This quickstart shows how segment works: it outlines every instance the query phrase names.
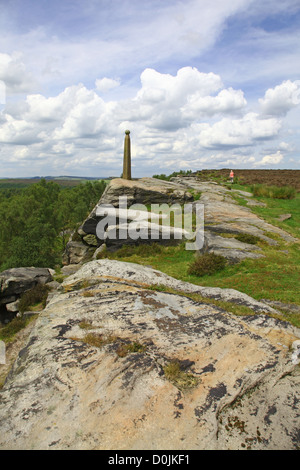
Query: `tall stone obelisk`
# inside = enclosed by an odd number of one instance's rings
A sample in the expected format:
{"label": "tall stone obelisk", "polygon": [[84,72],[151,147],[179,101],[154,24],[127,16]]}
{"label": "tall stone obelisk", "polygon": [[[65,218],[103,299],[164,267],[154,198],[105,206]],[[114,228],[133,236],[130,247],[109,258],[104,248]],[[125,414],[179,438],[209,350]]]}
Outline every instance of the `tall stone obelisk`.
{"label": "tall stone obelisk", "polygon": [[123,179],[131,180],[131,148],[130,135],[130,131],[126,129],[125,133],[124,150],[123,171]]}

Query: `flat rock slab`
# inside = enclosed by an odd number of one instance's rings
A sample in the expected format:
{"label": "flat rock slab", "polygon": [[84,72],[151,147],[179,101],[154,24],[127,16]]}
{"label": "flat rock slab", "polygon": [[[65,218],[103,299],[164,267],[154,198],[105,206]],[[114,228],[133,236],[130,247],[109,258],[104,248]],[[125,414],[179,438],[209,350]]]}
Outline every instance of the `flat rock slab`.
{"label": "flat rock slab", "polygon": [[183,203],[194,200],[193,199],[192,195],[187,188],[179,183],[170,182],[154,178],[149,178],[145,177],[137,180],[125,180],[121,178],[113,179],[107,187],[101,198],[101,204],[111,204],[115,206],[118,205],[120,196],[127,196],[130,204],[145,204],[145,205],[154,203],[175,202]]}
{"label": "flat rock slab", "polygon": [[[258,258],[263,256],[256,247],[241,243],[237,248],[234,234],[241,233],[254,234],[267,243],[273,245],[277,243],[269,234],[273,234],[288,243],[294,243],[296,239],[283,230],[266,222],[251,211],[250,207],[239,205],[233,196],[237,195],[245,199],[248,205],[261,205],[253,197],[251,193],[238,190],[231,190],[214,182],[202,182],[195,177],[175,177],[169,181],[165,181],[154,178],[143,178],[136,180],[124,180],[120,178],[115,179],[110,182],[98,203],[78,230],[78,235],[82,238],[82,242],[68,241],[64,257],[65,264],[81,263],[86,261],[90,255],[89,247],[94,251],[104,242],[104,236],[97,238],[97,226],[101,219],[100,212],[102,207],[109,204],[111,208],[118,207],[121,197],[126,196],[129,209],[134,204],[141,204],[148,207],[154,204],[182,205],[188,203],[195,207],[199,204],[204,206],[205,247],[203,251],[213,252],[224,255],[230,262],[238,262],[246,258]],[[146,227],[145,232],[147,236],[136,240],[129,236],[125,239],[116,237],[107,243],[108,248],[116,249],[124,244],[151,243],[151,230]],[[231,242],[224,242],[221,237],[216,238],[215,231],[221,233],[221,229],[226,226],[225,233],[233,234]],[[118,214],[111,222],[106,222],[111,226],[119,226]],[[168,241],[158,235],[159,243],[168,244]],[[107,228],[107,235],[116,229]],[[174,243],[172,235],[169,242]],[[195,202],[194,195],[198,198]]]}
{"label": "flat rock slab", "polygon": [[52,281],[52,276],[49,269],[45,268],[27,267],[22,267],[18,268],[14,268],[6,270],[0,273],[0,303],[6,303],[4,298],[9,298],[14,296],[18,296],[22,293],[32,288],[37,284],[44,284],[48,282]]}
{"label": "flat rock slab", "polygon": [[213,287],[205,287],[178,280],[160,271],[134,263],[124,262],[113,260],[104,259],[93,261],[84,265],[75,273],[67,278],[62,284],[64,287],[80,285],[87,281],[93,282],[96,280],[121,280],[145,287],[146,286],[158,286],[162,285],[182,292],[191,293],[197,293],[204,297],[235,303],[249,307],[255,312],[266,313],[276,313],[276,310],[266,303],[258,301],[247,295],[234,289]]}
{"label": "flat rock slab", "polygon": [[284,221],[290,219],[292,216],[292,214],[281,214],[278,218],[279,221]]}
{"label": "flat rock slab", "polygon": [[[155,450],[228,449],[293,449],[297,447],[298,409],[296,405],[299,382],[299,371],[293,363],[289,346],[300,338],[300,331],[290,325],[265,315],[234,316],[212,305],[194,301],[182,295],[158,292],[130,284],[126,278],[117,280],[95,277],[91,286],[74,284],[76,274],[64,282],[65,292],[54,297],[40,315],[0,394],[0,449],[151,449]],[[166,375],[166,367],[172,360],[180,364],[181,374],[177,380]],[[100,335],[103,341],[98,347],[83,339],[88,335]],[[85,266],[85,280],[96,275],[93,262]],[[139,349],[125,349],[129,345],[140,345]]]}

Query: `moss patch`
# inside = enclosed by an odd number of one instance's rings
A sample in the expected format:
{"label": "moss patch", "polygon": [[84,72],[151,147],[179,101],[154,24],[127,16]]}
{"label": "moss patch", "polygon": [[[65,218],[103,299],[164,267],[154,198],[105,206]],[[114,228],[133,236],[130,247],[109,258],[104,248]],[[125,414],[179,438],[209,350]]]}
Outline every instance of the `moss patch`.
{"label": "moss patch", "polygon": [[168,380],[180,390],[185,390],[190,389],[195,387],[200,383],[200,379],[192,374],[184,371],[181,366],[180,361],[174,360],[167,364],[163,369],[166,379]]}
{"label": "moss patch", "polygon": [[194,261],[189,265],[188,272],[190,274],[198,276],[203,276],[208,274],[212,274],[219,271],[224,269],[227,263],[226,258],[220,255],[213,253],[206,253],[202,255],[197,255]]}

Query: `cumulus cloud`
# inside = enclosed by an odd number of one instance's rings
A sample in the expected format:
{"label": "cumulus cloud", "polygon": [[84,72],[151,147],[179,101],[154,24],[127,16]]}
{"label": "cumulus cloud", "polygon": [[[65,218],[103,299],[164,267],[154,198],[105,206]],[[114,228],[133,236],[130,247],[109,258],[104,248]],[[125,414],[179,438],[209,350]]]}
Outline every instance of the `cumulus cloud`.
{"label": "cumulus cloud", "polygon": [[120,79],[115,80],[110,78],[105,77],[101,79],[96,79],[95,84],[96,90],[100,92],[105,93],[119,86],[120,86]]}
{"label": "cumulus cloud", "polygon": [[69,139],[88,138],[94,136],[98,136],[101,131],[104,132],[109,133],[109,128],[105,126],[107,122],[108,113],[104,102],[94,91],[87,90],[83,85],[77,88],[71,108],[60,125],[56,127],[52,137],[55,139]]}
{"label": "cumulus cloud", "polygon": [[135,98],[126,108],[130,120],[139,120],[148,121],[149,127],[164,130],[174,131],[189,125],[194,121],[204,117],[208,118],[220,113],[231,114],[241,110],[247,105],[242,90],[224,89],[222,81],[219,75],[212,73],[203,73],[194,67],[184,67],[179,69],[176,75],[164,74],[160,73],[153,69],[145,69],[141,76],[141,88],[138,92]]}
{"label": "cumulus cloud", "polygon": [[206,148],[234,147],[254,145],[257,141],[269,139],[277,135],[281,127],[281,123],[277,118],[261,119],[257,113],[248,113],[240,119],[234,119],[224,118],[212,125],[200,126],[199,141],[202,146]]}
{"label": "cumulus cloud", "polygon": [[[108,90],[117,85],[116,79],[99,79],[97,90],[88,88],[81,83],[67,87],[56,95],[49,97],[39,94],[31,94],[16,106],[6,106],[5,112],[0,115],[0,142],[10,147],[11,151],[1,149],[2,155],[6,152],[9,160],[25,165],[26,161],[32,165],[32,158],[41,165],[60,168],[59,174],[72,168],[78,172],[97,167],[100,171],[117,174],[121,174],[124,130],[130,128],[132,137],[132,164],[141,175],[145,171],[155,174],[158,168],[170,170],[187,167],[194,169],[204,166],[233,166],[255,164],[254,153],[266,141],[278,139],[278,153],[265,155],[259,162],[259,166],[278,164],[284,160],[281,151],[287,151],[290,145],[281,134],[282,116],[268,116],[249,111],[243,91],[224,87],[221,77],[213,73],[203,73],[192,67],[183,67],[175,75],[160,73],[153,69],[145,69],[141,75],[140,88],[131,99],[110,101],[99,95],[99,89]],[[18,145],[18,150],[13,145]]]}
{"label": "cumulus cloud", "polygon": [[222,113],[234,113],[241,110],[246,106],[247,102],[242,91],[240,90],[235,90],[231,88],[221,90],[217,96],[204,96],[197,92],[188,96],[187,103],[183,109],[183,113],[193,119],[194,119],[200,116],[211,116]]}
{"label": "cumulus cloud", "polygon": [[257,162],[257,165],[267,166],[268,165],[278,165],[283,159],[284,158],[280,150],[279,149],[276,153],[267,155],[263,157],[261,161]]}
{"label": "cumulus cloud", "polygon": [[285,80],[279,85],[274,88],[271,88],[266,91],[264,98],[260,99],[259,100],[263,113],[269,115],[274,115],[283,116],[290,110],[299,104],[300,104],[300,79],[293,82],[289,80]]}
{"label": "cumulus cloud", "polygon": [[5,83],[6,89],[7,94],[17,94],[32,91],[35,81],[32,76],[27,70],[25,65],[22,61],[21,54],[15,53],[11,55],[4,53],[0,53],[0,79]]}

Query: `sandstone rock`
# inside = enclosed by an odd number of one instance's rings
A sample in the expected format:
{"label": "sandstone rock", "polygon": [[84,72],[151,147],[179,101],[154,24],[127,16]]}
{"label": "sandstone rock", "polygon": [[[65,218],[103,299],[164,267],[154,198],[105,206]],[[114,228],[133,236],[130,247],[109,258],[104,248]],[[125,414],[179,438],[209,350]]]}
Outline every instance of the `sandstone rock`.
{"label": "sandstone rock", "polygon": [[200,251],[204,253],[208,252],[208,253],[212,252],[216,254],[221,255],[227,258],[231,263],[235,263],[240,261],[246,258],[250,258],[255,259],[262,257],[264,255],[256,251],[261,251],[261,249],[255,245],[244,243],[239,241],[234,238],[225,238],[221,236],[216,235],[206,230],[205,235],[203,248]]}
{"label": "sandstone rock", "polygon": [[30,289],[37,284],[44,284],[52,280],[52,276],[47,268],[25,267],[18,268],[9,269],[0,273],[0,298],[2,299],[12,297],[16,297],[25,291]]}
{"label": "sandstone rock", "polygon": [[271,300],[267,299],[261,299],[262,302],[272,306],[273,307],[284,311],[287,313],[293,313],[300,314],[300,306],[293,304],[289,304],[278,301]]}
{"label": "sandstone rock", "polygon": [[83,241],[87,244],[91,246],[93,246],[97,247],[98,245],[98,241],[96,236],[91,234],[89,234],[84,236],[83,237]]}
{"label": "sandstone rock", "polygon": [[73,274],[66,279],[62,284],[64,287],[80,285],[84,282],[92,282],[100,280],[122,279],[142,287],[154,285],[157,286],[163,285],[175,289],[184,293],[198,293],[203,297],[235,303],[249,307],[255,312],[266,313],[277,313],[276,309],[262,301],[258,301],[245,294],[233,289],[225,289],[214,287],[205,287],[181,281],[174,278],[160,271],[134,263],[122,262],[115,260],[102,259],[90,262],[82,266]]}
{"label": "sandstone rock", "polygon": [[184,186],[179,184],[154,178],[145,177],[138,180],[131,180],[115,179],[110,182],[103,194],[101,198],[101,204],[111,204],[117,207],[118,205],[120,196],[127,196],[130,201],[130,205],[139,203],[144,205],[155,203],[172,203],[174,202],[183,203],[194,200],[191,194]]}
{"label": "sandstone rock", "polygon": [[[193,201],[193,196],[184,186],[152,178],[142,178],[139,180],[126,180],[116,178],[107,186],[99,202],[91,212],[82,225],[77,231],[78,238],[82,240],[70,240],[67,244],[63,258],[63,264],[78,264],[87,261],[108,236],[114,230],[116,225],[120,227],[126,214],[126,221],[135,220],[137,210],[123,210],[118,208],[114,213],[115,218],[110,222],[106,235],[99,238],[99,232],[97,235],[97,227],[100,220],[109,215],[109,209],[105,213],[100,214],[99,209],[108,205],[110,208],[119,206],[119,198],[126,196],[128,208],[134,204],[142,204],[143,206],[151,204],[160,204],[164,203],[171,204],[176,203],[183,204],[184,202]],[[114,240],[106,244],[114,249],[125,244],[137,243],[128,236],[126,240],[120,239]],[[152,217],[152,222],[157,219],[157,216],[148,211],[144,215],[145,220]],[[139,210],[139,220],[142,220],[143,213]],[[163,214],[160,218],[164,218]],[[151,242],[149,235],[149,242]]]}
{"label": "sandstone rock", "polygon": [[241,234],[249,234],[257,237],[265,241],[270,245],[278,245],[277,241],[267,236],[263,230],[259,228],[254,225],[250,225],[246,223],[236,220],[238,221],[230,221],[230,223],[225,223],[227,222],[215,224],[211,223],[211,224],[204,226],[207,232],[236,235]]}
{"label": "sandstone rock", "polygon": [[289,219],[293,216],[290,214],[281,214],[278,218],[279,221],[284,221]]}
{"label": "sandstone rock", "polygon": [[6,310],[9,312],[13,313],[17,313],[19,310],[19,300],[9,303],[6,304]]}
{"label": "sandstone rock", "polygon": [[[297,391],[299,384],[299,369],[294,360],[290,346],[300,338],[300,330],[266,315],[235,316],[215,306],[193,301],[186,296],[154,291],[141,286],[141,282],[153,280],[162,284],[177,281],[156,271],[125,263],[105,260],[86,264],[75,274],[64,281],[65,292],[54,297],[37,319],[27,344],[21,351],[0,393],[0,449],[127,449],[173,450],[228,449],[297,449],[298,422]],[[168,378],[166,366],[172,361],[177,361],[182,371],[179,377]],[[97,346],[90,341],[94,334],[99,334]],[[199,286],[189,285],[191,291]],[[89,278],[93,285],[86,287]]]}
{"label": "sandstone rock", "polygon": [[[186,230],[176,227],[171,227],[167,225],[161,225],[147,221],[135,222],[133,221],[128,224],[110,225],[107,229],[104,235],[104,240],[107,247],[109,250],[112,246],[117,249],[124,245],[137,244],[137,239],[139,244],[156,243],[165,244],[169,245],[173,242],[180,243],[190,235]],[[125,239],[118,236],[121,230],[122,230],[129,235]]]}
{"label": "sandstone rock", "polygon": [[[129,235],[125,238],[112,236],[117,230],[117,234],[127,223],[138,221],[141,225],[141,234],[138,243],[152,243],[151,236],[151,228],[154,222],[167,217],[165,214],[156,214],[145,210],[145,206],[153,204],[183,204],[184,202],[193,201],[193,196],[184,186],[152,178],[142,178],[138,180],[133,180],[115,179],[110,182],[98,203],[79,229],[78,233],[86,244],[94,246],[100,245],[105,241],[108,248],[116,249],[125,244],[137,244],[136,240]],[[164,234],[166,230],[157,226],[154,237],[164,243],[168,243]],[[108,227],[99,230],[98,224],[101,220],[105,220],[109,219],[107,223]],[[125,206],[128,210],[119,207],[120,198],[126,196],[126,202]],[[179,231],[171,228],[171,240],[177,239],[175,233]],[[68,243],[64,260],[68,263],[68,252],[71,249]],[[142,209],[137,211],[137,206],[142,204]],[[125,226],[128,234],[128,225]],[[184,236],[184,229],[182,233]]]}
{"label": "sandstone rock", "polygon": [[80,229],[81,233],[92,234],[96,235],[96,226],[100,219],[97,215],[98,208],[102,205],[110,205],[115,207],[119,207],[119,198],[126,196],[128,207],[134,204],[141,204],[145,205],[166,203],[170,204],[177,203],[181,204],[193,201],[193,196],[185,188],[177,184],[152,178],[142,178],[138,180],[113,179],[106,188],[99,202],[84,222]]}
{"label": "sandstone rock", "polygon": [[63,257],[63,264],[67,265],[68,264],[78,264],[83,262],[89,259],[92,255],[94,251],[91,247],[81,242],[73,241],[69,241],[66,246],[66,248]]}
{"label": "sandstone rock", "polygon": [[[201,181],[195,176],[172,178],[171,182],[150,178],[142,178],[138,180],[131,180],[115,179],[110,182],[97,205],[78,231],[81,237],[95,248],[97,244],[96,232],[97,226],[101,218],[99,208],[108,205],[116,207],[119,203],[119,197],[126,196],[129,207],[135,204],[166,204],[193,202],[193,197],[191,192],[195,191],[202,196],[192,204],[195,210],[198,204],[204,205],[205,240],[204,251],[219,253],[226,257],[231,262],[238,262],[246,258],[256,259],[263,256],[260,249],[256,246],[238,243],[234,237],[225,239],[217,235],[223,232],[228,234],[247,233],[255,235],[269,244],[274,246],[277,242],[269,234],[271,233],[289,243],[296,242],[295,238],[279,228],[267,223],[251,211],[249,207],[241,206],[232,198],[232,192],[247,199],[252,205],[256,203],[251,193],[237,190],[231,190],[214,182]],[[100,246],[108,237],[107,245],[108,249],[116,249],[125,244],[153,242],[146,227],[146,219],[150,217],[150,213],[146,212],[144,217],[145,221],[145,226],[143,230],[143,236],[136,240],[128,236],[124,239],[116,236],[113,240],[109,235],[122,228],[123,224],[134,219],[129,209],[127,221],[122,220],[122,209],[118,209],[116,217],[109,222],[105,236],[97,241]],[[86,244],[82,244],[75,247],[79,254],[69,255],[68,252],[74,252],[74,247],[68,244],[64,259],[64,263],[79,263],[86,259]],[[162,236],[160,228],[158,237],[159,243],[168,243]],[[174,242],[174,236],[170,236],[170,242]]]}

